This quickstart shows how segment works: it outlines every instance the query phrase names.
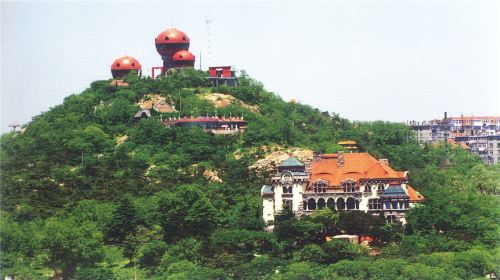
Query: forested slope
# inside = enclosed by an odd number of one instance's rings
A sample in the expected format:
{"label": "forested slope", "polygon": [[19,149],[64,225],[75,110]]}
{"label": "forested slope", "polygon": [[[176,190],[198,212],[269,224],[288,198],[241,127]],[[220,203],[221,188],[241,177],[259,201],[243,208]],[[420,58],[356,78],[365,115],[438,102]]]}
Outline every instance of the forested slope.
{"label": "forested slope", "polygon": [[[496,245],[498,241],[498,200],[490,194],[500,186],[499,166],[484,166],[481,161],[458,147],[442,146],[418,146],[406,125],[383,122],[358,123],[294,102],[286,102],[243,73],[237,87],[210,87],[203,72],[188,69],[163,79],[128,78],[129,87],[112,86],[109,80],[95,82],[84,92],[67,97],[63,103],[34,118],[20,134],[8,133],[1,137],[1,275],[14,275],[19,279],[47,279],[59,275],[68,279],[250,279],[472,279],[495,270]],[[354,139],[362,149],[379,158],[388,158],[393,167],[410,171],[411,184],[427,197],[422,206],[411,210],[406,227],[396,224],[386,225],[378,219],[361,213],[333,213],[327,209],[298,220],[286,212],[278,218],[274,233],[264,232],[260,188],[268,179],[268,173],[248,168],[270,150],[291,147],[307,148],[319,152],[335,152],[341,148],[335,143],[344,139]],[[226,116],[242,116],[249,122],[248,129],[240,135],[214,135],[195,128],[167,128],[158,121],[160,117],[217,115]],[[138,110],[136,103],[150,93],[156,93],[171,100],[179,112],[160,115],[154,112],[151,118],[135,122],[132,117]],[[377,241],[369,248],[334,241],[325,242],[325,236],[342,232],[373,235]],[[212,92],[228,94],[240,101],[221,107],[198,95]],[[446,156],[454,164],[445,170],[438,168]]]}

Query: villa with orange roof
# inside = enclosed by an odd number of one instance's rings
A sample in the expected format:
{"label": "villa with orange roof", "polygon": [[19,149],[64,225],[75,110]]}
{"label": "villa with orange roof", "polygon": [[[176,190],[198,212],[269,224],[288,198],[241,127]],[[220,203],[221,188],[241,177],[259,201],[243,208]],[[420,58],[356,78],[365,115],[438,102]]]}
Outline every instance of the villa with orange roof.
{"label": "villa with orange roof", "polygon": [[406,212],[412,207],[424,199],[416,190],[408,184],[407,171],[397,171],[389,166],[388,160],[384,159],[377,160],[367,153],[344,153],[340,152],[336,154],[325,154],[321,155],[310,162],[303,163],[292,157],[282,162],[271,179],[272,184],[263,186],[261,192],[263,199],[263,217],[266,222],[273,221],[275,216],[285,207],[289,207],[298,215],[307,214],[326,207],[340,211],[361,211],[384,216],[388,222],[398,221],[405,223]]}

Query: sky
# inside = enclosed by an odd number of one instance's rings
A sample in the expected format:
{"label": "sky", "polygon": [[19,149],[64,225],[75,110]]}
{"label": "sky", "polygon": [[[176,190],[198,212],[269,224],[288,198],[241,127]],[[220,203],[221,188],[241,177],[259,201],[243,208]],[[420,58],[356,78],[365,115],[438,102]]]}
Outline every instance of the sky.
{"label": "sky", "polygon": [[87,89],[92,81],[111,78],[110,65],[117,58],[126,54],[137,58],[143,66],[143,75],[150,75],[152,66],[162,66],[162,61],[155,48],[154,39],[158,33],[170,27],[175,27],[187,33],[191,40],[190,51],[197,56],[196,66],[205,69],[210,65],[233,65],[263,83],[266,89],[280,95],[286,101],[293,99],[352,120],[381,120],[402,122],[440,118],[446,110],[450,116],[500,115],[500,1],[413,1],[251,2],[215,2],[211,1],[195,2],[85,2],[65,1],[51,2],[1,1],[1,133],[9,131],[8,125],[12,123],[26,124],[35,116],[63,102],[64,98]]}

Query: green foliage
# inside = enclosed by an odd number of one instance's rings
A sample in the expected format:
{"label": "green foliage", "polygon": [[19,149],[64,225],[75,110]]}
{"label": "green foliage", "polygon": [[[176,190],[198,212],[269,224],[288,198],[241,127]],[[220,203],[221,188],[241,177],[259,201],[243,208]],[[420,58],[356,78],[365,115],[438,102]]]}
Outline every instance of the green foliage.
{"label": "green foliage", "polygon": [[102,268],[85,268],[80,270],[75,274],[74,279],[77,280],[112,280],[116,279],[116,278],[111,270]]}
{"label": "green foliage", "polygon": [[[184,69],[160,80],[127,76],[128,87],[116,87],[109,80],[93,82],[82,94],[68,96],[63,103],[33,118],[21,134],[8,133],[0,137],[0,247],[1,276],[11,275],[18,279],[36,279],[52,277],[57,273],[68,279],[129,279],[136,275],[140,278],[181,279],[474,279],[499,270],[497,257],[499,200],[495,195],[500,187],[499,166],[487,166],[463,149],[440,145],[418,145],[407,125],[386,122],[351,122],[336,115],[294,102],[286,102],[243,72],[236,87],[211,87],[204,71]],[[378,158],[387,158],[395,169],[409,170],[410,182],[425,198],[424,202],[410,211],[407,224],[385,224],[381,218],[364,213],[325,209],[299,219],[287,207],[276,218],[273,232],[264,231],[260,187],[268,182],[269,174],[250,167],[266,153],[264,147],[294,146],[332,154],[342,148],[336,143],[347,138],[356,141],[361,151],[367,151]],[[247,130],[239,136],[217,136],[195,128],[166,128],[158,118],[208,115],[243,115],[249,122]],[[172,101],[179,112],[160,115],[152,109],[152,118],[135,123],[132,117],[138,110],[136,103],[150,93],[156,93]],[[369,256],[366,248],[336,240],[326,242],[326,236],[347,233],[372,236],[371,253],[380,252],[378,257]],[[204,92],[226,93],[255,108],[251,110],[239,102],[221,109],[196,94]],[[446,157],[453,165],[446,169],[439,168]],[[218,180],[205,176],[208,171],[217,173]]]}

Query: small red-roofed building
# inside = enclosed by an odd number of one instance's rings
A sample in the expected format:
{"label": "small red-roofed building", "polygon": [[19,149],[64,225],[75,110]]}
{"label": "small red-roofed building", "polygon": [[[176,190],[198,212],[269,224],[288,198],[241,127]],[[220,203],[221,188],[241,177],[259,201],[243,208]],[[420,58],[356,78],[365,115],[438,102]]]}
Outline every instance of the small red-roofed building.
{"label": "small red-roofed building", "polygon": [[376,159],[367,153],[347,153],[339,152],[335,154],[325,154],[315,157],[311,162],[303,163],[294,158],[290,158],[282,162],[272,177],[270,186],[263,186],[262,193],[264,209],[263,213],[265,222],[273,221],[275,216],[286,206],[290,207],[297,215],[307,214],[328,207],[337,211],[362,211],[376,215],[384,216],[388,222],[399,221],[405,223],[406,212],[412,207],[423,200],[423,196],[408,185],[407,171],[395,171],[389,164],[387,159]]}
{"label": "small red-roofed building", "polygon": [[162,123],[167,127],[172,127],[176,126],[181,127],[197,127],[202,129],[206,132],[209,132],[217,135],[230,134],[236,134],[244,131],[246,128],[248,122],[241,117],[231,117],[227,118],[213,117],[201,117],[187,117],[171,118],[163,120]]}
{"label": "small red-roofed building", "polygon": [[225,85],[230,86],[236,86],[237,84],[237,79],[236,74],[234,69],[232,69],[232,66],[210,66],[208,72],[209,76],[209,80],[210,80],[213,86]]}

